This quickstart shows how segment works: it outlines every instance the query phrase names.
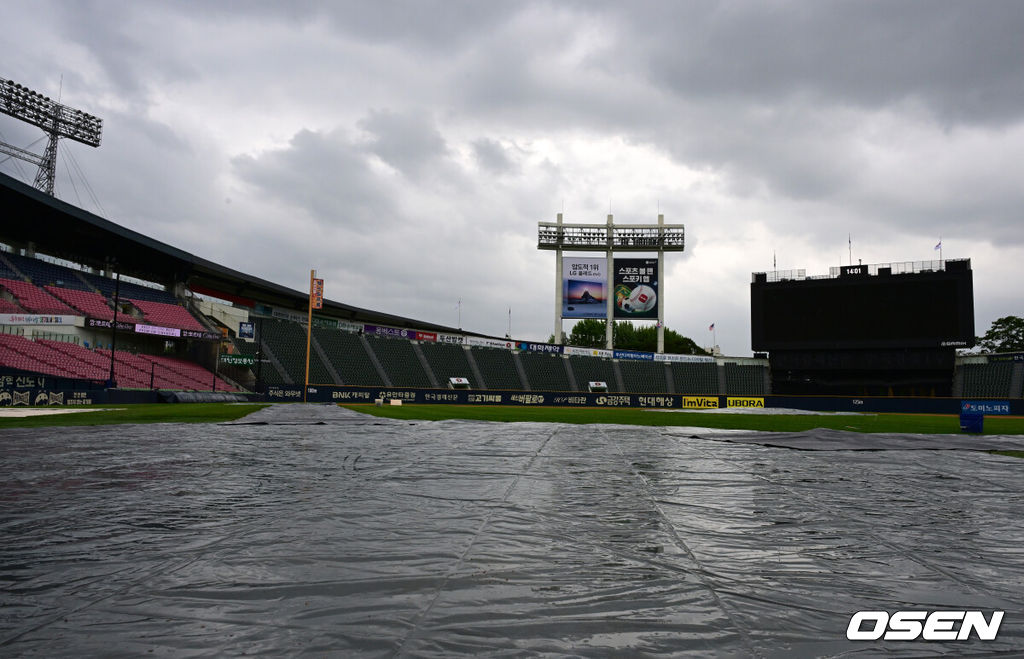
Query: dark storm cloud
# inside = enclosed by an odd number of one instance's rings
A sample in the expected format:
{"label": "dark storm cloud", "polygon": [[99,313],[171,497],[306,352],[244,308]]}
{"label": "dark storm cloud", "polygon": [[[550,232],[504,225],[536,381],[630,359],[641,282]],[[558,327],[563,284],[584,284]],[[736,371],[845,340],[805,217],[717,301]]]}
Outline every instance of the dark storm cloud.
{"label": "dark storm cloud", "polygon": [[[922,244],[927,258],[940,233],[948,244],[988,241],[1005,271],[1012,271],[1013,247],[1024,243],[1024,192],[1015,173],[1024,147],[1024,4],[1014,2],[876,1],[747,2],[476,1],[110,2],[7,3],[10,43],[7,76],[54,96],[63,72],[65,100],[106,119],[104,146],[83,158],[112,219],[245,270],[255,254],[272,255],[258,274],[301,288],[307,260],[331,263],[333,279],[362,282],[335,299],[453,323],[455,298],[464,296],[467,328],[504,332],[506,306],[517,306],[517,325],[539,339],[550,333],[548,307],[535,301],[550,292],[550,259],[534,250],[535,223],[565,209],[567,221],[601,221],[613,202],[616,220],[647,221],[660,201],[668,221],[688,223],[688,252],[672,258],[692,285],[685,315],[721,314],[696,324],[718,323],[720,338],[739,354],[749,340],[724,338],[745,323],[743,308],[724,308],[730,285],[745,291],[750,269],[772,257],[766,244],[785,245],[792,264],[845,250],[848,231],[857,247],[871,240],[895,251]],[[312,249],[301,232],[311,229],[320,236]],[[28,144],[6,121],[0,129]],[[711,280],[722,295],[702,295]],[[424,292],[423,272],[438,284]]]}
{"label": "dark storm cloud", "polygon": [[396,221],[396,209],[389,200],[391,194],[386,183],[372,171],[364,149],[340,131],[325,134],[304,130],[295,135],[286,147],[257,154],[236,156],[232,161],[233,170],[242,180],[255,188],[257,194],[305,211],[317,222],[336,226],[355,227],[361,224],[378,226]]}
{"label": "dark storm cloud", "polygon": [[273,21],[283,21],[298,24],[324,22],[348,38],[370,43],[393,43],[430,51],[450,51],[487,33],[529,4],[516,2],[480,2],[476,0],[445,0],[441,2],[426,2],[419,0],[391,0],[384,2],[367,2],[363,0],[325,0],[306,2],[280,2],[276,0],[240,0],[213,3],[202,0],[193,0],[185,3],[193,14],[221,19],[242,15]]}
{"label": "dark storm cloud", "polygon": [[421,112],[408,112],[400,113],[385,110],[371,112],[369,116],[359,122],[359,127],[371,135],[367,148],[388,164],[411,178],[417,178],[429,171],[448,155],[448,150],[445,140],[428,114]]}
{"label": "dark storm cloud", "polygon": [[503,145],[494,139],[481,138],[472,142],[473,154],[478,164],[490,173],[501,175],[518,171],[518,167]]}
{"label": "dark storm cloud", "polygon": [[626,57],[647,70],[652,80],[684,98],[719,98],[751,103],[774,103],[783,99],[807,97],[808,102],[876,108],[916,98],[946,123],[998,123],[1019,120],[1024,102],[1024,80],[1019,63],[1024,60],[1024,5],[1016,2],[869,2],[848,0],[812,2],[639,3],[610,8],[629,28],[621,31],[623,46],[628,38],[634,46]]}
{"label": "dark storm cloud", "polygon": [[[144,92],[149,87],[175,80],[199,78],[201,72],[197,67],[184,63],[181,53],[189,48],[188,41],[178,41],[170,48],[151,49],[150,40],[161,41],[169,26],[165,21],[173,16],[173,12],[152,11],[152,7],[139,3],[113,3],[100,0],[84,0],[80,2],[61,3],[50,13],[62,41],[81,46],[100,67],[107,79],[103,82],[112,85],[123,100],[132,99],[132,95]],[[75,62],[66,61],[64,67],[74,71]]]}

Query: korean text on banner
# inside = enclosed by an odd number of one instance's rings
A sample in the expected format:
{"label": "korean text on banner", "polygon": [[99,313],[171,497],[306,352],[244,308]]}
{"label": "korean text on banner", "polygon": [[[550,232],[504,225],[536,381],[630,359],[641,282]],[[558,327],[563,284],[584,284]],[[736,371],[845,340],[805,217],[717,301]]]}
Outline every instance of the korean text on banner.
{"label": "korean text on banner", "polygon": [[312,282],[311,293],[311,305],[313,309],[323,309],[323,303],[324,279],[313,278]]}
{"label": "korean text on banner", "polygon": [[606,267],[607,258],[562,257],[562,318],[606,318],[606,288],[607,280]]}
{"label": "korean text on banner", "polygon": [[659,284],[657,279],[658,267],[658,259],[616,258],[613,265],[613,272],[615,304],[614,311],[615,318],[638,319],[658,319],[657,299],[659,292]]}

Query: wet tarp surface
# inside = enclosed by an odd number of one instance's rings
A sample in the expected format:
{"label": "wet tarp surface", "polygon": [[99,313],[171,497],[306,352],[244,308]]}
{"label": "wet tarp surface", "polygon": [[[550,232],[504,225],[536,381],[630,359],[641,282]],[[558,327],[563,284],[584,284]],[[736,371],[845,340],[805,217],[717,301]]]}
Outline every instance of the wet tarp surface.
{"label": "wet tarp surface", "polygon": [[[814,451],[812,435],[758,438],[758,434],[612,426],[379,421],[330,406],[274,406],[232,424],[93,427],[0,431],[3,480],[0,490],[0,656],[512,656],[537,654],[591,656],[857,656],[1012,655],[1024,652],[1024,461],[965,448],[894,438],[898,446],[855,450],[859,436],[826,434]],[[856,610],[947,610],[1006,611],[996,641],[847,641],[846,628]],[[985,439],[1010,449],[1017,439]]]}

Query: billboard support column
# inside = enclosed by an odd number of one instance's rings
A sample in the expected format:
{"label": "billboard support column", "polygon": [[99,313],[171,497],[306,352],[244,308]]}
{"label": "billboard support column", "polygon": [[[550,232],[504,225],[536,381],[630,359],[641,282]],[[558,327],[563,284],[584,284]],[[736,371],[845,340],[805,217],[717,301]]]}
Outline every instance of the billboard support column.
{"label": "billboard support column", "polygon": [[[562,249],[559,247],[556,251],[556,272],[555,285],[556,291],[555,308],[554,344],[559,345],[563,343],[562,337],[563,323],[562,313],[563,305],[563,278]],[[557,224],[562,226],[563,220],[563,213],[557,213]]]}
{"label": "billboard support column", "polygon": [[615,302],[614,285],[614,270],[613,247],[614,243],[613,230],[613,215],[608,213],[607,218],[607,285],[606,289],[607,293],[606,298],[606,349],[613,350],[614,316],[614,306]]}
{"label": "billboard support column", "polygon": [[[657,279],[658,284],[657,313],[658,318],[657,323],[657,353],[662,354],[665,352],[664,341],[665,320],[664,315],[664,252],[663,245],[659,243],[658,252]],[[664,227],[664,214],[658,214],[658,223],[659,227]]]}

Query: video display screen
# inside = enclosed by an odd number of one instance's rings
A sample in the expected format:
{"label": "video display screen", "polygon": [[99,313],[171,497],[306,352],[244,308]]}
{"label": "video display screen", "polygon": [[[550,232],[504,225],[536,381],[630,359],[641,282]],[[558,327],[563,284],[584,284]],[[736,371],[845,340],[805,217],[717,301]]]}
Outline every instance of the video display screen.
{"label": "video display screen", "polygon": [[959,272],[918,273],[881,276],[856,276],[776,282],[753,282],[751,289],[752,350],[906,347],[968,347],[974,344],[973,284],[970,270]]}

